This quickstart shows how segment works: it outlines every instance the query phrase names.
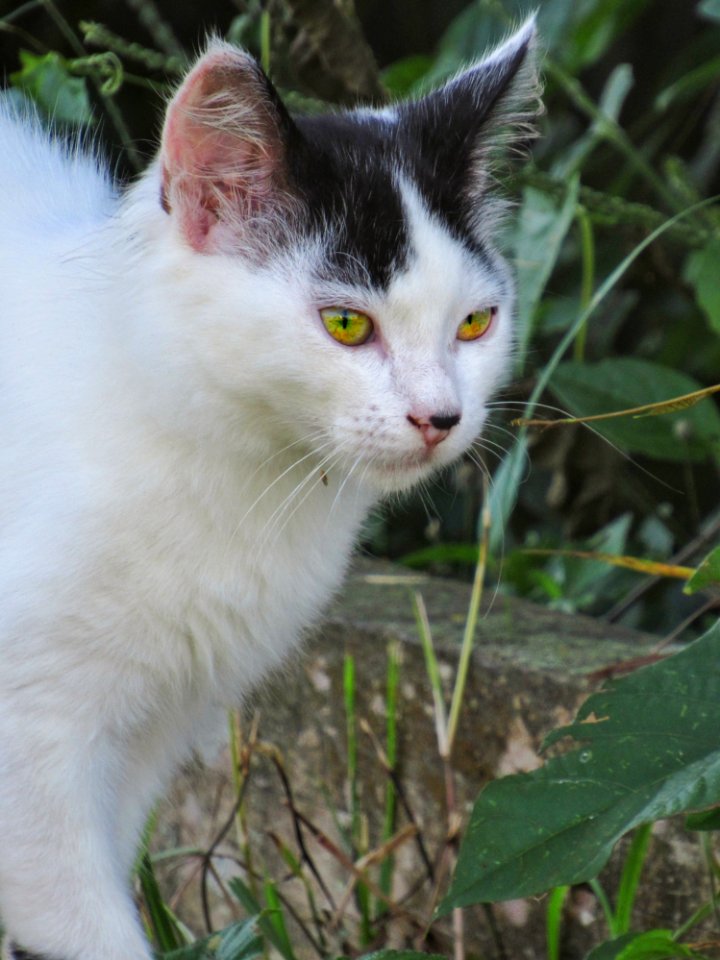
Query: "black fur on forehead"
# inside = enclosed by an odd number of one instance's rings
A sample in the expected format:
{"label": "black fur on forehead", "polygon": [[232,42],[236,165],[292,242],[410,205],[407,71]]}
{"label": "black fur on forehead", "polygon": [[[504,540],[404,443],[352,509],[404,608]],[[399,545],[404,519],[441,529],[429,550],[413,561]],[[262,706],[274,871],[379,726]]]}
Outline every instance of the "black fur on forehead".
{"label": "black fur on forehead", "polygon": [[396,178],[397,162],[394,133],[387,129],[388,125],[373,115],[343,114],[295,118],[306,148],[289,155],[288,159],[295,184],[303,199],[311,231],[325,238],[329,271],[332,277],[363,286],[387,287],[393,275],[406,265],[410,251],[410,237]]}
{"label": "black fur on forehead", "polygon": [[334,277],[358,284],[386,288],[393,275],[409,262],[412,241],[400,194],[399,179],[408,180],[417,190],[431,213],[472,253],[486,261],[484,220],[492,219],[492,208],[485,201],[491,179],[488,170],[496,143],[511,139],[502,132],[514,126],[514,139],[527,133],[531,113],[524,104],[534,91],[534,67],[528,54],[534,32],[530,24],[497,56],[493,56],[423,99],[378,112],[368,110],[294,119],[299,137],[287,157],[292,181],[302,200],[311,233],[325,237],[329,272]]}

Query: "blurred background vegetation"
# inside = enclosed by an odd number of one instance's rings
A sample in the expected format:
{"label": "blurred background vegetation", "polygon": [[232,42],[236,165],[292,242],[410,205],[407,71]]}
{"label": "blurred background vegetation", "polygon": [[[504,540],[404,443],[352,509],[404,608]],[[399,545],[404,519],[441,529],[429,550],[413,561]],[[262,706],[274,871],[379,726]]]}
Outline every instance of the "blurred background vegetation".
{"label": "blurred background vegetation", "polygon": [[[537,4],[544,67],[546,112],[530,160],[507,170],[501,187],[517,204],[502,243],[518,275],[518,349],[513,381],[499,398],[484,443],[467,462],[418,495],[384,510],[366,528],[367,550],[438,572],[471,576],[477,555],[478,523],[488,468],[492,476],[489,586],[567,610],[578,610],[671,636],[694,637],[712,620],[718,592],[684,595],[681,580],[643,575],[602,562],[557,553],[573,548],[694,566],[720,542],[720,416],[715,396],[673,414],[546,430],[511,425],[537,394],[536,416],[584,416],[663,400],[720,383],[720,215],[717,204],[696,205],[720,192],[720,0],[540,0]],[[251,0],[207,0],[201,5],[163,0],[0,0],[0,57],[12,96],[28,96],[62,122],[90,127],[124,178],[141,168],[153,152],[165,96],[209,30],[252,49],[295,108],[316,109],[324,103],[345,104],[415,94],[479,56],[530,10],[529,0]],[[640,252],[650,232],[678,215],[677,221]]]}

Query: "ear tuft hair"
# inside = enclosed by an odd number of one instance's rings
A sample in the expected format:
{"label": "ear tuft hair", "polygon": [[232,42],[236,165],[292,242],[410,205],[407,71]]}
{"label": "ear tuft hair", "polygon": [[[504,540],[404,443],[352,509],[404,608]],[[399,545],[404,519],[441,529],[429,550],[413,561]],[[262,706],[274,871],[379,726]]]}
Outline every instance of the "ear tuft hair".
{"label": "ear tuft hair", "polygon": [[422,154],[434,157],[437,175],[446,177],[465,201],[478,202],[485,196],[492,181],[494,165],[498,157],[521,144],[527,144],[535,135],[534,121],[541,111],[541,90],[537,67],[535,18],[532,17],[506,41],[480,61],[416,102],[400,108],[401,121],[410,136],[415,139]]}
{"label": "ear tuft hair", "polygon": [[292,122],[270,82],[252,56],[215,39],[187,76],[169,105],[163,133],[161,151],[163,206],[177,217],[182,234],[194,249],[207,252],[242,245],[242,238],[249,228],[256,234],[259,225],[293,205],[288,187],[286,154],[294,129]]}

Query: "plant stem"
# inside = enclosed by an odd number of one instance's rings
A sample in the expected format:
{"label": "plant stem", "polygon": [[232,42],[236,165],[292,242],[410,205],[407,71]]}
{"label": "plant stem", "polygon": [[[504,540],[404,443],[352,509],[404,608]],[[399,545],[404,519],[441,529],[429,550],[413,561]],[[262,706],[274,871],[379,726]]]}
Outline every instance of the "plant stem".
{"label": "plant stem", "polygon": [[351,834],[352,842],[355,843],[359,830],[359,820],[357,790],[357,748],[355,684],[355,665],[354,658],[347,653],[344,658],[343,685],[346,719],[347,761],[351,819]]}
{"label": "plant stem", "polygon": [[156,46],[170,56],[179,58],[182,62],[186,60],[184,52],[168,20],[163,17],[157,5],[155,0],[125,0],[127,6],[133,10],[141,23],[149,33]]}
{"label": "plant stem", "polygon": [[547,960],[560,960],[560,938],[562,923],[562,913],[571,886],[565,885],[554,888],[550,893],[546,909],[546,926]]}
{"label": "plant stem", "polygon": [[588,95],[578,80],[568,74],[556,63],[548,60],[546,67],[548,74],[557,81],[575,105],[595,122],[598,131],[606,140],[615,146],[647,181],[673,212],[678,210],[678,198],[665,184],[645,158],[630,141],[622,127],[611,117],[600,109]]}
{"label": "plant stem", "polygon": [[[362,836],[362,825],[359,804],[357,757],[358,757],[355,662],[351,655],[346,654],[344,661],[343,684],[346,715],[347,755],[351,825],[351,842],[353,860],[366,852],[366,845]],[[359,881],[356,888],[356,899],[361,918],[361,937],[364,946],[372,939],[372,929],[370,919],[370,899],[368,887]]]}
{"label": "plant stem", "polygon": [[478,617],[482,599],[484,579],[487,564],[488,546],[491,521],[487,480],[485,476],[484,483],[483,506],[481,516],[481,530],[479,547],[468,613],[466,620],[461,650],[447,727],[447,756],[451,757],[463,700],[471,656],[474,645]]}
{"label": "plant stem", "polygon": [[[622,197],[596,190],[582,185],[579,190],[579,199],[596,225],[613,228],[619,226],[647,231],[666,223],[666,215],[649,205],[626,200]],[[516,189],[526,185],[546,193],[561,201],[567,193],[567,182],[529,165],[513,175],[510,187]],[[713,234],[699,223],[674,222],[666,234],[667,239],[691,248],[699,248],[705,245]]]}
{"label": "plant stem", "polygon": [[[581,311],[585,311],[591,300],[595,281],[595,249],[592,223],[587,211],[581,204],[577,206],[576,216],[580,230],[582,257],[582,270],[580,300]],[[574,360],[584,362],[585,356],[588,324],[586,320],[578,331],[574,344]]]}
{"label": "plant stem", "polygon": [[[383,845],[391,838],[394,832],[396,813],[396,791],[392,775],[397,762],[397,716],[400,652],[398,642],[389,644],[388,653],[386,708],[386,744],[385,755],[388,771],[385,792],[385,806],[382,839]],[[391,893],[395,858],[390,854],[382,863],[379,882],[382,890],[389,897]]]}
{"label": "plant stem", "polygon": [[[694,205],[666,220],[641,241],[609,274],[594,293],[588,306],[581,313],[563,337],[537,379],[534,387],[526,405],[525,414],[530,418],[538,403],[539,399],[568,348],[575,338],[579,330],[644,250],[677,222],[702,208],[718,201],[719,196],[713,196]],[[527,431],[521,428],[516,443],[520,442]]]}
{"label": "plant stem", "polygon": [[592,890],[601,906],[608,928],[610,938],[613,939],[617,936],[615,916],[610,902],[602,886],[598,880],[595,878],[588,882]]}
{"label": "plant stem", "polygon": [[632,911],[636,896],[641,873],[646,859],[652,828],[652,822],[641,826],[636,830],[626,856],[618,890],[615,914],[615,919],[617,935],[621,935],[629,931]]}
{"label": "plant stem", "polygon": [[431,630],[424,601],[419,591],[414,591],[412,597],[414,611],[419,635],[425,658],[426,668],[431,686],[433,700],[436,735],[440,757],[446,757],[448,753],[447,720],[440,675],[433,644]]}
{"label": "plant stem", "polygon": [[[94,75],[92,81],[107,113],[120,138],[129,160],[136,172],[141,170],[144,164],[140,153],[136,148],[120,111],[112,98],[103,92],[101,81]],[[84,59],[87,55],[87,51],[52,0],[42,0],[43,6],[77,56]]]}
{"label": "plant stem", "polygon": [[453,954],[454,960],[464,960],[465,956],[464,939],[464,918],[462,908],[454,908],[452,914],[453,936]]}

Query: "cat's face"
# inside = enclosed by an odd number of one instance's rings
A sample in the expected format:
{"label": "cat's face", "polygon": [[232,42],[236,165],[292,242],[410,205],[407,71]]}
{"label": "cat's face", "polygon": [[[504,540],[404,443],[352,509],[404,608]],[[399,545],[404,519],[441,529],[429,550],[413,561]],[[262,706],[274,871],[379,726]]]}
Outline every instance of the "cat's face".
{"label": "cat's face", "polygon": [[196,266],[186,280],[206,333],[195,347],[203,365],[231,401],[232,396],[258,421],[244,427],[251,434],[260,427],[276,449],[285,446],[315,470],[352,477],[382,492],[403,489],[464,453],[482,429],[488,398],[506,375],[512,340],[512,286],[507,267],[493,248],[499,208],[487,195],[489,154],[498,135],[529,116],[519,102],[531,95],[534,75],[528,51],[533,29],[526,27],[483,63],[422,100],[375,112],[366,110],[329,116],[290,119],[266,78],[247,57],[223,45],[212,47],[190,75],[169,108],[161,156],[164,204],[181,247]]}

